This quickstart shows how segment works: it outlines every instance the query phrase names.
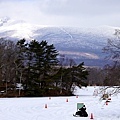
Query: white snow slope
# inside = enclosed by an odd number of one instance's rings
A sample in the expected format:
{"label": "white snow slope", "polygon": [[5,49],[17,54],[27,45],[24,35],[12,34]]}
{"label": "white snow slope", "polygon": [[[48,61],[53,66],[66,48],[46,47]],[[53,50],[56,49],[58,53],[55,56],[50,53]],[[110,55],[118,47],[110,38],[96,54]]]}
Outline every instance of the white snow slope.
{"label": "white snow slope", "polygon": [[[93,93],[95,89],[98,89],[98,87],[86,87],[88,88],[80,89],[76,89],[75,94],[80,96],[76,97],[77,96],[65,97],[48,97],[28,98],[0,98],[0,119],[3,120],[90,120],[92,112],[94,120],[120,120],[120,95],[114,96],[111,97],[111,102],[109,102],[107,106],[105,103],[105,101],[101,101],[99,100],[100,96],[93,96]],[[73,117],[73,115],[77,110],[77,103],[84,103],[87,109],[88,117]],[[47,105],[47,108],[45,108],[45,105]],[[67,101],[68,99],[68,103]]]}

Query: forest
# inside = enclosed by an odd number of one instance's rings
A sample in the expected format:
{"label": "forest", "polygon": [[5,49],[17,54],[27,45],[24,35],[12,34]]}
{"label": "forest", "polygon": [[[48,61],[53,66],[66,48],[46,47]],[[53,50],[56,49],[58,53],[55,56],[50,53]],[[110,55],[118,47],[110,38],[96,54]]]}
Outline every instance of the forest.
{"label": "forest", "polygon": [[98,67],[85,67],[84,60],[82,63],[76,64],[74,60],[75,59],[68,58],[63,55],[59,55],[59,51],[57,51],[53,44],[49,45],[47,41],[43,41],[39,42],[36,40],[27,41],[24,39],[22,39],[16,42],[14,42],[10,40],[6,40],[2,38],[0,40],[0,93],[0,97],[21,97],[19,96],[26,97],[31,97],[36,96],[34,97],[45,96],[60,96],[69,95],[67,96],[73,95],[72,93],[76,85],[80,87],[80,88],[83,86],[87,87],[88,85],[109,86],[115,86],[113,85],[119,86],[120,84],[120,66],[119,62],[120,58],[120,49],[119,47],[120,41],[118,32],[120,31],[116,30],[115,33],[116,38],[117,36],[117,40],[109,40],[108,38],[108,43],[103,49],[103,51],[107,53],[107,59],[111,59],[114,61],[110,65],[106,65],[102,68]]}
{"label": "forest", "polygon": [[72,95],[72,90],[70,89],[74,88],[74,84],[87,86],[87,78],[88,72],[84,66],[84,63],[80,63],[79,65],[75,65],[75,63],[70,59],[67,64],[69,64],[69,67],[68,65],[64,66],[63,63],[63,58],[58,58],[58,52],[55,48],[53,44],[52,45],[48,45],[47,41],[43,41],[39,42],[35,40],[30,41],[29,43],[24,39],[20,40],[16,43],[13,42],[13,41],[1,39],[0,42],[0,57],[1,55],[0,62],[0,85],[1,97],[5,97],[24,96],[47,96],[52,95],[50,96],[65,95]]}

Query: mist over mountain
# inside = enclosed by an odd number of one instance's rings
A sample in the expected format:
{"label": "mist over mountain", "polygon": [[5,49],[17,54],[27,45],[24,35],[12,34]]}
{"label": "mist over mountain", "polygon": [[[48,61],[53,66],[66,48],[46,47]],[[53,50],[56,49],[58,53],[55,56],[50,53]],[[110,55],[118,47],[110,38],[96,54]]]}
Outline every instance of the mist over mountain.
{"label": "mist over mountain", "polygon": [[7,17],[0,19],[0,38],[3,38],[13,40],[19,40],[24,38],[27,40],[31,40],[35,39],[39,41],[46,40],[49,44],[53,44],[60,54],[64,55],[68,58],[73,59],[76,63],[85,62],[85,65],[90,66],[103,66],[109,61],[105,60],[105,58],[106,54],[102,52],[103,47],[107,45],[107,39],[114,39],[114,34],[116,27],[105,26],[101,26],[93,28],[79,28],[75,27],[53,26],[45,26],[37,25],[26,23],[26,22],[21,20],[19,21],[12,20]]}

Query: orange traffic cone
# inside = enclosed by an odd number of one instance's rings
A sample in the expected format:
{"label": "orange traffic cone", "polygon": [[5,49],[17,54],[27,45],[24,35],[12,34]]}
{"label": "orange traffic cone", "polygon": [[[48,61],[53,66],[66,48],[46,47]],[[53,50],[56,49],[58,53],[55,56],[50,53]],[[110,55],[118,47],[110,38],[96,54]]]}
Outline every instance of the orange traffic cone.
{"label": "orange traffic cone", "polygon": [[93,113],[91,113],[90,119],[93,119]]}
{"label": "orange traffic cone", "polygon": [[46,103],[45,106],[46,109],[48,107]]}
{"label": "orange traffic cone", "polygon": [[106,100],[106,105],[108,105],[108,102]]}
{"label": "orange traffic cone", "polygon": [[68,102],[68,99],[66,99],[66,102]]}

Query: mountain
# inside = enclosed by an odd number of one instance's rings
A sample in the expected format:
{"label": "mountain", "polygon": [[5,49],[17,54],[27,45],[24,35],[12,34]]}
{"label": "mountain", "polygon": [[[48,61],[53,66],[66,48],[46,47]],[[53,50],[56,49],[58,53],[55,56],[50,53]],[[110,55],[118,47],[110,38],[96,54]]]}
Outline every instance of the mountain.
{"label": "mountain", "polygon": [[19,40],[23,38],[27,39],[25,40],[30,40],[35,39],[39,41],[44,40],[45,40],[50,44],[54,44],[55,48],[59,51],[60,54],[64,55],[69,58],[74,60],[76,63],[85,62],[85,65],[90,66],[101,66],[105,65],[108,61],[104,59],[106,55],[102,52],[103,47],[107,45],[107,38],[112,39],[114,38],[114,34],[116,27],[104,26],[102,26],[91,28],[64,27],[43,26],[39,25],[30,24],[20,20],[21,21],[18,21],[12,20],[6,17],[7,18],[4,18],[0,19],[0,37],[3,38],[13,40]]}

